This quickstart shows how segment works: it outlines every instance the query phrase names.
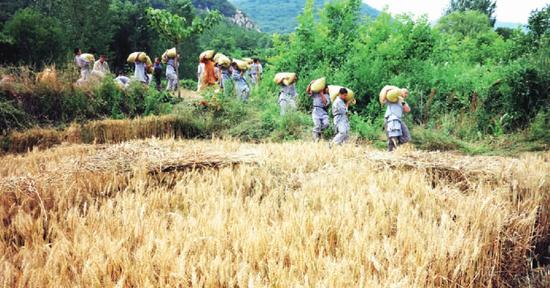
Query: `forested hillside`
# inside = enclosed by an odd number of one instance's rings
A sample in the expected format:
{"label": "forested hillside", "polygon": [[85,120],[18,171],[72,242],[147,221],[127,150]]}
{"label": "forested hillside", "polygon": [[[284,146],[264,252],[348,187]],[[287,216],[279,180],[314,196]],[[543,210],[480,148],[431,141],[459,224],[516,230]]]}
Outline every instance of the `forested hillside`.
{"label": "forested hillside", "polygon": [[[261,45],[269,45],[269,37],[252,30],[243,28],[233,24],[236,11],[235,7],[225,0],[92,0],[85,1],[71,0],[49,0],[37,1],[16,0],[0,2],[0,65],[8,64],[41,66],[55,63],[60,68],[72,61],[72,49],[79,46],[83,51],[97,54],[106,54],[113,71],[121,69],[129,70],[126,61],[128,54],[137,51],[143,51],[154,57],[159,55],[168,47],[172,45],[154,31],[149,25],[146,10],[150,7],[167,10],[181,17],[190,24],[195,18],[199,19],[208,11],[219,10],[227,19],[201,34],[196,33],[189,36],[181,46],[182,56],[181,75],[186,78],[192,78],[196,69],[196,57],[200,52],[213,46],[235,50],[247,55],[255,53]],[[220,31],[222,25],[224,33],[212,33],[212,31]],[[86,11],[86,13],[77,13],[73,11]],[[223,36],[223,42],[218,38]]]}
{"label": "forested hillside", "polygon": [[[237,7],[245,12],[251,18],[258,23],[262,31],[270,33],[274,32],[285,33],[294,31],[298,23],[296,17],[303,11],[306,0],[228,0],[231,2]],[[373,17],[378,16],[380,12],[372,7],[362,2],[360,9],[362,15],[367,15]],[[322,8],[325,3],[330,1],[322,0],[315,0],[314,3],[316,9]]]}

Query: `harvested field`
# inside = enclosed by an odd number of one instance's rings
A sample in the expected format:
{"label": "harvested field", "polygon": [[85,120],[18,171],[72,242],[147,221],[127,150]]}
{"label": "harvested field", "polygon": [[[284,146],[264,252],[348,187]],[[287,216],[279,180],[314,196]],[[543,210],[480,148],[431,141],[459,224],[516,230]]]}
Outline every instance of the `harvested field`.
{"label": "harvested field", "polygon": [[218,140],[208,141],[181,141],[152,139],[109,145],[61,145],[53,149],[0,157],[0,284],[5,287],[302,287],[537,287],[549,282],[547,264],[550,224],[550,153],[524,155],[517,159],[498,157],[470,157],[452,154],[400,150],[391,154],[352,145],[330,150],[325,143],[250,144]]}

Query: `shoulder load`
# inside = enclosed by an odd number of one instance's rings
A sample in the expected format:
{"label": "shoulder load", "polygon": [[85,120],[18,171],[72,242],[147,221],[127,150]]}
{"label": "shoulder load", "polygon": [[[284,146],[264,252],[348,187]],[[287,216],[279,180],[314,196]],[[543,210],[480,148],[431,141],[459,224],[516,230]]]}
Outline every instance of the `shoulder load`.
{"label": "shoulder load", "polygon": [[129,63],[134,63],[137,61],[147,63],[147,61],[151,62],[150,58],[148,57],[146,53],[142,52],[136,52],[132,53],[128,56],[127,61]]}
{"label": "shoulder load", "polygon": [[166,64],[167,63],[169,59],[174,58],[177,56],[177,51],[175,47],[170,49],[169,49],[165,51],[161,57],[161,59],[162,63]]}
{"label": "shoulder load", "polygon": [[379,96],[379,100],[382,104],[387,101],[390,102],[394,103],[398,102],[400,97],[402,93],[402,89],[398,87],[389,85],[386,85],[381,91]]}
{"label": "shoulder load", "polygon": [[354,97],[354,92],[350,89],[342,86],[334,85],[330,85],[328,86],[329,94],[331,99],[331,103],[334,103],[335,99],[339,96],[339,92],[341,88],[346,88],[348,92],[347,97],[345,100],[345,102],[350,104],[353,105],[357,102],[356,101]]}
{"label": "shoulder load", "polygon": [[95,62],[95,56],[92,54],[88,53],[84,53],[80,55],[81,59],[82,59],[87,62],[91,63]]}
{"label": "shoulder load", "polygon": [[246,62],[250,65],[254,63],[254,60],[252,58],[248,58],[249,57],[241,59]]}
{"label": "shoulder load", "polygon": [[200,60],[202,61],[203,59],[208,60],[212,60],[215,55],[215,51],[213,50],[209,50],[202,52],[199,57],[199,61]]}
{"label": "shoulder load", "polygon": [[233,62],[235,62],[240,70],[244,71],[249,69],[250,67],[250,65],[246,62],[242,60],[234,59]]}
{"label": "shoulder load", "polygon": [[311,85],[310,87],[312,92],[317,93],[318,93],[325,89],[326,87],[326,77],[322,77],[322,78],[315,80],[314,81]]}
{"label": "shoulder load", "polygon": [[225,55],[221,53],[218,53],[214,58],[214,62],[219,65],[226,68],[230,66],[231,62],[231,59]]}
{"label": "shoulder load", "polygon": [[169,58],[175,58],[177,55],[177,51],[175,47],[170,49],[169,49],[165,51],[165,53],[168,59]]}
{"label": "shoulder load", "polygon": [[277,84],[281,84],[282,83],[287,86],[288,86],[296,82],[297,78],[297,77],[296,73],[284,72],[280,72],[282,73],[277,73],[274,78],[274,82]]}

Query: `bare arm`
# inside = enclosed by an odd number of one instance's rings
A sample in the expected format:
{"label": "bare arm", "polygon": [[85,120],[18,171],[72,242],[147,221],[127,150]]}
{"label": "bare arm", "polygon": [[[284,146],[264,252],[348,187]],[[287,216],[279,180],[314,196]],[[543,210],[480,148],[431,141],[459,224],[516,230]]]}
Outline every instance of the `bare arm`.
{"label": "bare arm", "polygon": [[312,80],[308,85],[306,89],[306,93],[308,93],[311,97],[312,93],[311,88],[312,83],[316,80]]}
{"label": "bare arm", "polygon": [[409,105],[405,102],[403,102],[403,111],[406,113],[410,113],[411,111],[411,109]]}
{"label": "bare arm", "polygon": [[324,91],[321,91],[320,93],[323,104],[325,107],[327,104],[327,99],[324,93]]}

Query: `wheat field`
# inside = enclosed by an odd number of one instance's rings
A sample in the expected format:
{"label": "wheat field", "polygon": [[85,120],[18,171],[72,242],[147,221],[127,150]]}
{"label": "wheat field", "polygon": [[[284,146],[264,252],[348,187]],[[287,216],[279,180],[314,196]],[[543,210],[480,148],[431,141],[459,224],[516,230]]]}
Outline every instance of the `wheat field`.
{"label": "wheat field", "polygon": [[0,158],[0,284],[4,287],[504,287],[520,285],[517,280],[530,275],[535,246],[548,242],[550,195],[550,153],[524,155],[518,158],[470,157],[446,153],[432,153],[403,149],[392,155],[361,145],[350,145],[330,149],[326,143],[247,144],[228,140],[196,141],[151,139],[108,145],[65,144],[45,151],[34,151],[21,155],[6,155]]}

